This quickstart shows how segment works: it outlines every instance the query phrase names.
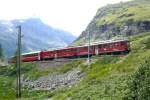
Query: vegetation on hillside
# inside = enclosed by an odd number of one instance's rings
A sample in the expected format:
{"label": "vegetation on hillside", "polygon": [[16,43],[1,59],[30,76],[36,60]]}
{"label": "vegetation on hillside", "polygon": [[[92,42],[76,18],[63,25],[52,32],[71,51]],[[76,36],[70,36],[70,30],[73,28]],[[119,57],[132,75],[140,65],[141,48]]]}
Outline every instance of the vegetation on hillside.
{"label": "vegetation on hillside", "polygon": [[[150,78],[149,80],[150,74],[150,32],[145,32],[143,33],[138,34],[140,35],[130,36],[129,38],[131,46],[131,52],[127,55],[123,57],[117,57],[105,55],[101,57],[92,57],[93,63],[89,66],[86,65],[84,61],[72,61],[66,64],[59,67],[52,67],[45,69],[40,70],[36,67],[38,63],[32,62],[34,63],[22,63],[21,71],[23,78],[27,78],[31,80],[35,80],[40,77],[45,76],[51,73],[61,74],[76,68],[80,69],[85,75],[83,79],[78,83],[70,87],[65,87],[61,88],[51,91],[41,91],[24,88],[22,90],[22,100],[41,100],[51,98],[55,100],[114,100],[150,100]],[[96,31],[100,34],[99,30],[101,25],[115,23],[118,27],[113,27],[114,31],[112,32],[106,25],[105,33],[113,32],[117,33],[118,29],[121,34],[122,32],[120,27],[124,27],[124,24],[132,22],[145,21],[150,21],[150,4],[149,0],[135,0],[130,2],[117,4],[113,5],[109,5],[98,10],[95,18],[98,18],[95,21],[96,27],[90,27],[90,30],[94,30],[95,33]],[[0,66],[0,99],[5,100],[15,100],[16,94],[15,95],[16,89],[16,64],[12,64],[7,66]],[[1,48],[0,44],[0,58],[3,57]],[[137,30],[132,27],[131,27],[132,32],[138,31]],[[76,42],[80,45],[81,40]],[[95,37],[99,38],[96,34]],[[82,37],[85,38],[87,37]]]}
{"label": "vegetation on hillside", "polygon": [[0,99],[5,100],[14,100],[16,95],[15,94],[15,89],[14,84],[15,82],[14,81],[16,78],[15,74],[16,76],[15,69],[11,66],[1,66],[0,64]]}
{"label": "vegetation on hillside", "polygon": [[82,32],[82,35],[71,45],[77,45],[84,44],[89,41],[84,37],[88,37],[88,33],[90,33],[91,37],[91,42],[95,42],[112,39],[116,40],[117,39],[121,39],[125,37],[135,35],[140,34],[144,32],[150,32],[150,0],[132,0],[128,2],[121,2],[117,4],[109,4],[99,9],[98,10],[95,16],[91,22],[89,24],[85,30],[85,31]]}
{"label": "vegetation on hillside", "polygon": [[[53,98],[56,100],[61,100],[65,99],[70,98],[74,100],[124,100],[128,99],[131,100],[135,100],[134,97],[138,95],[140,95],[139,96],[135,98],[140,98],[140,100],[148,100],[149,96],[149,88],[145,88],[150,86],[149,85],[149,81],[148,77],[150,72],[148,69],[149,69],[150,63],[147,61],[150,61],[150,51],[149,47],[150,43],[149,41],[150,37],[150,33],[144,33],[141,35],[135,36],[130,38],[131,44],[131,50],[130,54],[124,57],[120,58],[113,58],[106,56],[103,57],[105,58],[100,59],[96,62],[89,67],[91,68],[87,68],[84,70],[86,74],[85,78],[77,85],[71,88],[64,89],[62,93],[62,91],[57,91]],[[133,85],[137,84],[136,87]],[[140,92],[136,93],[140,90]],[[139,75],[144,74],[141,76]],[[139,77],[140,79],[137,78]],[[143,85],[142,87],[140,86]]]}
{"label": "vegetation on hillside", "polygon": [[1,43],[0,45],[0,59],[4,58],[3,57],[3,51]]}
{"label": "vegetation on hillside", "polygon": [[[89,68],[83,61],[74,61],[64,65],[63,67],[50,68],[46,70],[38,70],[36,67],[35,69],[36,63],[26,63],[22,65],[22,74],[24,74],[24,76],[34,80],[35,79],[39,77],[47,75],[50,73],[64,73],[74,68],[79,68],[83,72],[85,73],[85,77],[77,84],[72,87],[66,87],[62,88],[52,91],[38,91],[27,89],[22,89],[22,97],[25,99],[32,99],[30,100],[37,99],[35,100],[40,99],[39,100],[48,98],[52,98],[55,100],[64,100],[69,98],[72,100],[111,100],[109,99],[116,100],[134,100],[134,98],[142,100],[148,100],[149,96],[149,78],[148,78],[150,74],[149,68],[150,62],[149,64],[150,58],[150,34],[149,32],[136,36],[130,37],[131,45],[131,49],[132,51],[127,55],[123,57],[104,56],[100,58],[98,57],[94,57],[91,59],[95,59]],[[0,81],[1,79],[0,86],[0,98],[3,98],[3,100],[9,100],[15,99],[15,89],[16,73],[16,69],[15,65],[8,65],[10,66],[1,67],[0,74]]]}
{"label": "vegetation on hillside", "polygon": [[127,84],[128,86],[129,91],[128,91],[123,99],[126,100],[149,100],[150,98],[150,88],[149,90],[150,82],[150,61],[149,63],[150,58],[149,60],[145,60],[145,62],[144,62],[139,66],[138,70],[131,75],[128,79],[129,80]]}
{"label": "vegetation on hillside", "polygon": [[[124,3],[122,6],[122,3],[114,5],[110,5],[109,7],[109,4],[106,8],[108,8],[104,11],[103,10],[104,8],[105,10],[105,6],[103,9],[102,8],[99,9],[97,13],[97,15],[98,15],[103,12],[105,13],[104,14],[102,18],[98,19],[97,20],[96,22],[97,26],[107,24],[115,23],[119,24],[119,25],[123,25],[124,22],[126,22],[130,20],[131,22],[131,20],[136,22],[137,21],[150,21],[150,5],[149,7],[150,3],[149,0],[133,0],[135,1]],[[121,24],[118,23],[123,23]]]}

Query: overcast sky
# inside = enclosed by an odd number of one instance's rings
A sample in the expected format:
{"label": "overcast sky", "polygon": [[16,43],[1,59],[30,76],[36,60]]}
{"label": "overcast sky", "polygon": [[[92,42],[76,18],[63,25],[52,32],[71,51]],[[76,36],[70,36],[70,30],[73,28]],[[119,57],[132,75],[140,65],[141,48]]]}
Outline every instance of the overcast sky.
{"label": "overcast sky", "polygon": [[81,34],[82,30],[83,31],[94,16],[96,13],[97,9],[107,4],[118,3],[116,2],[125,1],[130,1],[128,0],[0,0],[0,19],[10,20],[11,19],[22,19],[26,18],[33,17],[41,18],[43,22],[47,23],[48,24],[53,27],[65,30],[66,31],[70,32],[75,35],[77,36]]}

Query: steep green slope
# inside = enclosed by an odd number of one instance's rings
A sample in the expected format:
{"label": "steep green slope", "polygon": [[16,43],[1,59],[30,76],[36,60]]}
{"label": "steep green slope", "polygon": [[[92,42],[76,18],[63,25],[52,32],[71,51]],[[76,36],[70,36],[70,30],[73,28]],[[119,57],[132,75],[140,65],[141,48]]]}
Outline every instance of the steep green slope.
{"label": "steep green slope", "polygon": [[[64,89],[63,91],[58,91],[58,93],[54,95],[54,99],[57,100],[67,100],[65,99],[69,98],[72,100],[129,100],[134,100],[133,97],[139,95],[146,94],[138,100],[150,100],[148,99],[142,99],[145,98],[150,98],[149,91],[149,89],[146,91],[143,89],[143,92],[141,89],[143,88],[149,87],[149,84],[146,84],[144,82],[150,82],[147,78],[146,81],[142,82],[147,75],[147,74],[143,74],[143,76],[138,82],[138,77],[143,73],[148,73],[149,76],[150,71],[148,69],[150,65],[149,60],[150,62],[150,33],[144,33],[141,35],[135,36],[130,38],[131,44],[131,50],[132,50],[130,54],[124,57],[118,58],[111,57],[107,56],[99,60],[90,66],[90,68],[86,67],[84,70],[86,74],[85,78],[78,84],[75,86],[71,88]],[[144,86],[140,88],[140,85],[139,85],[137,90],[135,88],[133,91],[131,84],[135,84],[134,83],[138,84],[145,84]],[[138,94],[134,91],[139,91],[138,90],[142,91]],[[147,66],[144,70],[143,66]],[[143,67],[144,71],[139,69],[142,69]],[[144,72],[145,70],[146,68],[146,72]],[[137,73],[141,73],[141,74],[137,74]],[[137,81],[137,82],[135,82],[133,81]]]}
{"label": "steep green slope", "polygon": [[149,32],[150,30],[150,0],[132,0],[132,1],[118,4],[108,5],[99,9],[96,14],[92,21],[89,24],[85,30],[80,36],[73,44],[74,45],[79,45],[86,43],[88,40],[87,41],[88,35],[89,32],[91,36],[91,42],[103,40],[112,39],[119,39],[124,37],[133,35],[140,34],[144,32]]}
{"label": "steep green slope", "polygon": [[5,100],[11,100],[15,99],[15,95],[16,97],[15,92],[14,83],[13,83],[15,79],[15,75],[17,75],[13,72],[16,72],[13,70],[16,70],[12,68],[14,67],[8,66],[4,66],[0,64],[0,99]]}
{"label": "steep green slope", "polygon": [[[64,65],[56,67],[50,66],[49,68],[43,69],[37,69],[38,63],[35,62],[31,63],[22,63],[21,68],[21,74],[22,78],[31,80],[32,81],[36,80],[36,79],[41,77],[46,76],[49,74],[54,74],[52,73],[58,74],[62,74],[67,72],[75,68],[76,68],[76,66],[80,65],[82,61],[71,61],[69,62],[64,64]],[[16,96],[16,66],[17,65],[13,64],[6,66],[2,66],[0,63],[0,100],[2,99],[5,100],[15,100]],[[25,99],[29,100],[38,99],[40,100],[44,98],[48,98],[49,96],[49,94],[53,93],[50,91],[36,91],[31,88],[24,87],[22,83],[22,96],[23,100]]]}
{"label": "steep green slope", "polygon": [[[43,99],[52,98],[55,100],[64,100],[68,99],[75,100],[129,100],[133,100],[131,99],[138,95],[136,91],[137,91],[142,90],[139,93],[141,95],[145,94],[144,97],[140,96],[137,98],[142,98],[139,100],[149,100],[147,99],[142,99],[145,97],[150,97],[147,93],[149,93],[149,89],[147,90],[143,89],[141,90],[140,85],[140,84],[144,84],[142,88],[147,87],[149,87],[149,78],[144,78],[148,76],[150,72],[147,66],[149,66],[150,65],[149,60],[150,62],[150,32],[146,32],[148,33],[143,33],[139,35],[130,37],[131,45],[131,49],[132,51],[127,55],[123,57],[104,56],[100,58],[98,57],[94,57],[91,59],[95,59],[89,68],[83,61],[76,61],[66,64],[62,67],[52,68],[50,68],[46,70],[37,70],[35,67],[36,63],[27,63],[22,65],[22,73],[26,77],[30,78],[31,79],[35,79],[49,74],[50,73],[65,73],[70,70],[76,68],[80,69],[81,71],[85,73],[84,77],[80,82],[75,85],[71,87],[66,87],[57,89],[53,91],[41,91],[29,89],[26,88],[22,89],[22,99],[25,100],[33,100],[37,99],[41,100]],[[0,67],[0,81],[1,79],[0,86],[0,98],[3,98],[3,100],[9,100],[15,99],[15,81],[16,73],[14,64],[9,66],[5,67]],[[138,82],[138,77],[140,77],[141,73],[143,76],[142,75]],[[133,85],[137,90],[133,89],[132,88]],[[134,83],[138,84],[135,87]],[[146,79],[143,81],[141,80]]]}
{"label": "steep green slope", "polygon": [[[150,4],[149,0],[136,0],[131,2],[125,3],[121,3],[117,5],[111,5],[106,7],[106,8],[104,7],[103,9],[99,9],[96,15],[96,16],[100,16],[101,12],[105,13],[101,19],[99,17],[96,21],[96,25],[99,26],[101,25],[114,23],[119,24],[123,24],[123,23],[131,20],[136,22],[137,21],[150,21],[150,13],[149,15],[150,11]],[[104,10],[105,9],[107,10]]]}

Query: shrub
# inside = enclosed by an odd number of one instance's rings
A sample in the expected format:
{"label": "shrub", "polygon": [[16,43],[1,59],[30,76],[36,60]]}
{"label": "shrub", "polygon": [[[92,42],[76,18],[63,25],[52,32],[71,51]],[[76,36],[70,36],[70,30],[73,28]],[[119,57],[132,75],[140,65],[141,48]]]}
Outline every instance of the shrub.
{"label": "shrub", "polygon": [[129,90],[125,97],[122,99],[127,100],[150,100],[150,64],[149,60],[147,60],[143,63],[142,63],[136,72],[130,76],[128,83],[127,82]]}

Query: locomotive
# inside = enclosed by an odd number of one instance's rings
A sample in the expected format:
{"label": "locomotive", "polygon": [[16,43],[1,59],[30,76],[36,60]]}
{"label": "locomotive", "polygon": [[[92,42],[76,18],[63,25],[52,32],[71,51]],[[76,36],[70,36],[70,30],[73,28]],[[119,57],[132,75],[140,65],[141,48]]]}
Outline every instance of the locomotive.
{"label": "locomotive", "polygon": [[61,49],[52,50],[42,51],[35,52],[25,53],[21,55],[21,60],[24,62],[30,62],[37,61],[50,60],[62,58],[72,58],[81,57],[85,57],[89,54],[90,56],[95,55],[113,54],[124,54],[129,52],[130,50],[130,44],[128,40],[119,40],[111,41],[113,40],[109,40],[104,42],[99,42],[93,43],[89,45],[79,46],[72,46]]}

